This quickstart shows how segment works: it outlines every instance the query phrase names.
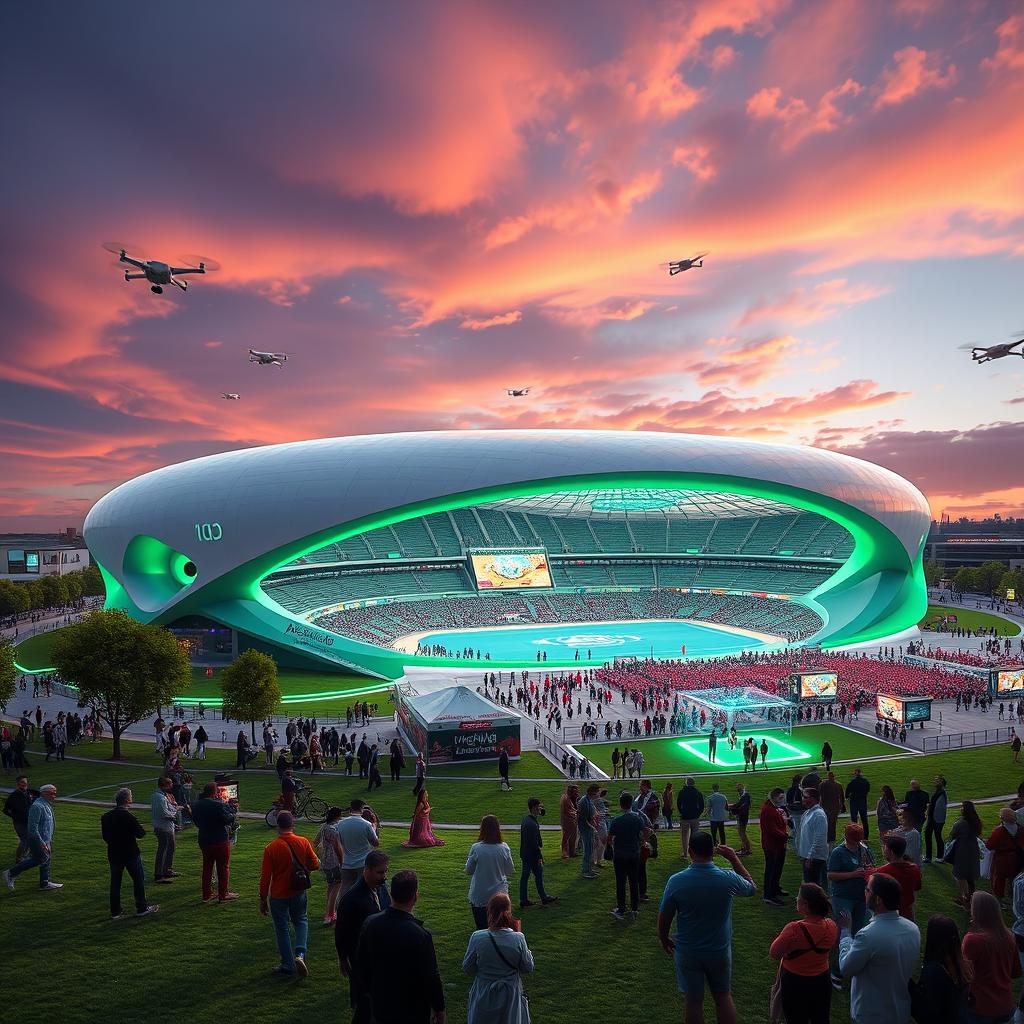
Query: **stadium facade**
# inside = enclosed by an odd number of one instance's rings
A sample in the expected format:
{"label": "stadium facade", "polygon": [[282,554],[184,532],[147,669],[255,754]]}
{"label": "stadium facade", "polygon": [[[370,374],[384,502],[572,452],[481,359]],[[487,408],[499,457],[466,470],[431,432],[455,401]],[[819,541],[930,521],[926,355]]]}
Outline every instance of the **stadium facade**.
{"label": "stadium facade", "polygon": [[204,623],[233,631],[237,647],[258,646],[286,665],[353,670],[393,680],[408,663],[451,664],[451,658],[405,653],[437,630],[520,623],[668,617],[706,622],[778,639],[831,647],[889,640],[915,627],[927,608],[921,559],[930,521],[929,505],[911,484],[887,470],[834,452],[717,437],[648,432],[511,430],[425,432],[322,439],[228,452],[157,470],[116,488],[94,505],[85,522],[85,539],[107,582],[107,605],[160,624]]}

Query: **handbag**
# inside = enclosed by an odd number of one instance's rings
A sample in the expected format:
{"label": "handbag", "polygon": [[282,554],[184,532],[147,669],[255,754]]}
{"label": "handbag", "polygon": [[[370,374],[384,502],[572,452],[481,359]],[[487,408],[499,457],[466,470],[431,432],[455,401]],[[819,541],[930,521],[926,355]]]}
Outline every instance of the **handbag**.
{"label": "handbag", "polygon": [[781,983],[783,966],[780,961],[775,979],[770,990],[769,1005],[769,1024],[785,1024],[785,1014],[783,1009]]}
{"label": "handbag", "polygon": [[946,845],[943,856],[941,859],[941,863],[954,864],[956,847],[959,840],[958,839],[954,839]]}
{"label": "handbag", "polygon": [[292,868],[289,883],[291,888],[300,892],[310,889],[312,885],[312,876],[310,871],[296,857],[293,849],[287,840],[283,840],[288,847],[292,862]]}

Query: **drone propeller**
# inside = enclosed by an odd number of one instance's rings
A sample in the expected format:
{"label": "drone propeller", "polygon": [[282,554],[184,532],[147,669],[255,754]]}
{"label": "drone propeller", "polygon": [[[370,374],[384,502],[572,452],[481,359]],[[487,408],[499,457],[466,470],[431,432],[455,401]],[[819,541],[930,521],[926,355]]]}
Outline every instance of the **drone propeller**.
{"label": "drone propeller", "polygon": [[187,254],[178,257],[181,263],[190,268],[199,269],[201,264],[206,271],[215,271],[221,269],[221,264],[216,260],[206,256],[195,254]]}
{"label": "drone propeller", "polygon": [[[103,242],[100,247],[107,251],[119,256],[122,251],[134,255],[142,251],[141,247],[130,243],[112,242]],[[136,255],[135,258],[141,258]]]}
{"label": "drone propeller", "polygon": [[983,349],[992,346],[987,346],[980,343],[974,344],[963,344],[958,346],[958,350],[965,351],[970,351]]}

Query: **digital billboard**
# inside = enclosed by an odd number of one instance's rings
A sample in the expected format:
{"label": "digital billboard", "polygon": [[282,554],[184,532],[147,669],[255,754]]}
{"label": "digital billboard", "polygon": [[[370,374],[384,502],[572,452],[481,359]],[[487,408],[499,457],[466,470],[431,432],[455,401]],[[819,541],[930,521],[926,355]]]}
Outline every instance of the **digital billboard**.
{"label": "digital billboard", "polygon": [[836,672],[820,672],[822,673],[804,674],[799,674],[799,700],[835,700],[837,696],[838,677]]}
{"label": "digital billboard", "polygon": [[876,714],[878,718],[884,719],[902,724],[904,720],[903,715],[903,702],[895,697],[881,694],[877,694],[876,699]]}
{"label": "digital billboard", "polygon": [[904,722],[909,723],[927,721],[931,720],[931,706],[932,702],[931,698],[924,698],[920,699],[908,700],[904,702]]}
{"label": "digital billboard", "polygon": [[470,561],[478,590],[549,588],[553,586],[545,550],[521,551],[470,552]]}
{"label": "digital billboard", "polygon": [[996,674],[996,696],[1020,692],[1024,689],[1024,669],[999,669]]}

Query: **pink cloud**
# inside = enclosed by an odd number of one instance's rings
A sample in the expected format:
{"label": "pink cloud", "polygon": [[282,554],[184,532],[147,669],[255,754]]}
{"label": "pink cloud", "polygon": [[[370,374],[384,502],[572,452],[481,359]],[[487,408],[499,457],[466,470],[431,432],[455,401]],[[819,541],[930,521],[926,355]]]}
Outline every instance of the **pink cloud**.
{"label": "pink cloud", "polygon": [[710,157],[710,149],[704,145],[697,144],[695,145],[679,145],[672,151],[672,161],[675,165],[685,167],[698,181],[707,181],[713,178],[718,171]]}
{"label": "pink cloud", "polygon": [[766,87],[751,96],[746,107],[748,115],[756,120],[772,120],[781,123],[782,142],[785,148],[795,147],[811,135],[834,131],[852,120],[852,115],[840,109],[839,101],[846,97],[858,95],[864,90],[860,83],[851,78],[825,92],[812,109],[803,99],[791,97],[784,100],[780,87]]}
{"label": "pink cloud", "polygon": [[835,278],[818,284],[810,289],[801,287],[790,292],[782,299],[776,302],[761,301],[749,307],[738,321],[738,326],[746,326],[759,320],[774,319],[793,324],[805,324],[833,317],[851,306],[885,295],[891,290],[887,287],[864,284],[849,284],[846,278]]}
{"label": "pink cloud", "polygon": [[992,71],[1005,70],[1019,71],[1024,70],[1024,14],[1015,14],[1006,19],[996,28],[997,49],[994,55],[983,62],[983,66]]}
{"label": "pink cloud", "polygon": [[957,78],[957,68],[951,64],[942,70],[942,59],[938,53],[930,53],[913,46],[908,46],[893,54],[893,64],[882,72],[876,87],[879,92],[874,102],[874,110],[902,103],[926,90],[949,87]]}

